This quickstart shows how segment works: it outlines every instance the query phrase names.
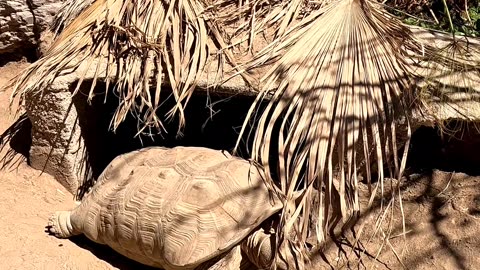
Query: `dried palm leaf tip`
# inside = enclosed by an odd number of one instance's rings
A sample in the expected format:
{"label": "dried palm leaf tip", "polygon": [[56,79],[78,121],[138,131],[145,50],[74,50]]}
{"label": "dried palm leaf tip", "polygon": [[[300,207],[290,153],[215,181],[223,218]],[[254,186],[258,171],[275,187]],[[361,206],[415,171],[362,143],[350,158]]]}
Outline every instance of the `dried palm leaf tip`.
{"label": "dried palm leaf tip", "polygon": [[[375,2],[364,0],[338,0],[313,12],[296,26],[286,31],[284,36],[263,51],[251,66],[255,67],[270,61],[274,65],[263,79],[265,85],[256,102],[250,110],[249,117],[253,117],[261,100],[269,97],[270,101],[261,116],[255,133],[252,157],[263,165],[270,181],[274,181],[272,176],[278,169],[281,189],[286,198],[280,226],[279,242],[290,240],[293,234],[301,247],[307,238],[310,222],[316,222],[318,242],[322,243],[335,218],[333,214],[340,208],[344,223],[360,211],[357,174],[363,160],[368,165],[374,160],[378,168],[379,178],[373,193],[379,188],[383,194],[383,170],[385,158],[391,155],[395,156],[393,172],[396,178],[400,180],[405,162],[405,151],[399,164],[397,160],[397,121],[404,119],[409,138],[409,125],[405,97],[412,96],[405,94],[412,88],[407,69],[405,48],[415,45],[408,29],[388,14]],[[321,194],[319,208],[313,208],[313,192],[316,188]],[[303,195],[300,199],[300,204],[295,204],[294,191],[303,188]],[[368,166],[364,164],[368,183],[371,184],[371,173]],[[278,154],[278,167],[272,167],[273,162],[272,153]],[[279,136],[278,148],[272,143],[274,136]],[[318,216],[318,221],[311,220],[315,211]],[[335,198],[339,198],[339,203],[335,202]]]}
{"label": "dried palm leaf tip", "polygon": [[96,0],[72,0],[68,1],[65,1],[57,14],[54,18],[51,28],[57,36],[61,33],[63,29],[79,16],[82,12],[92,4]]}

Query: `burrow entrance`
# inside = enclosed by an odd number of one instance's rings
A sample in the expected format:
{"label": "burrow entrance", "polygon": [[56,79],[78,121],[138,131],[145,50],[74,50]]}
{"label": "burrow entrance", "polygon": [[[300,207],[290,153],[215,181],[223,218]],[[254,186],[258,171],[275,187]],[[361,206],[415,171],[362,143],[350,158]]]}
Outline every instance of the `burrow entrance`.
{"label": "burrow entrance", "polygon": [[[93,98],[91,105],[87,105],[87,96],[80,93],[74,97],[74,104],[77,109],[82,133],[87,149],[89,162],[93,173],[93,177],[97,178],[106,166],[118,155],[145,147],[154,146],[172,147],[177,146],[198,146],[230,151],[234,148],[244,120],[255,97],[238,95],[230,96],[202,91],[196,91],[190,99],[185,110],[186,125],[182,132],[183,136],[177,136],[178,119],[164,122],[165,129],[169,132],[151,136],[141,135],[136,136],[138,130],[137,121],[130,113],[114,133],[110,128],[110,122],[119,103],[119,99],[110,93],[105,103],[103,94]],[[166,114],[173,105],[173,98],[169,98],[158,111],[159,116]],[[251,138],[250,143],[242,142],[238,150],[238,154],[243,157],[248,158],[247,145],[251,145]],[[162,89],[162,96],[166,97],[171,93],[171,89]],[[105,84],[97,84],[97,89],[105,89]],[[90,90],[88,83],[80,89]]]}
{"label": "burrow entrance", "polygon": [[423,173],[430,173],[433,169],[437,169],[447,172],[462,172],[472,176],[480,176],[480,127],[479,123],[467,123],[463,121],[451,121],[441,130],[437,127],[421,127],[415,131],[412,137],[407,162],[407,167],[410,172]]}

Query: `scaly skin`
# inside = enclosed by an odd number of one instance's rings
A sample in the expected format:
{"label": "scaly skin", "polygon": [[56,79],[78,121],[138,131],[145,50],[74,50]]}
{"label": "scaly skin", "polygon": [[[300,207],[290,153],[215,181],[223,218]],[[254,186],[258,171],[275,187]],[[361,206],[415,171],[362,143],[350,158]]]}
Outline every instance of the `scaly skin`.
{"label": "scaly skin", "polygon": [[79,232],[75,231],[71,223],[71,211],[57,211],[50,217],[48,223],[47,227],[47,231],[51,234],[52,234],[59,238],[67,238],[75,235],[82,234]]}

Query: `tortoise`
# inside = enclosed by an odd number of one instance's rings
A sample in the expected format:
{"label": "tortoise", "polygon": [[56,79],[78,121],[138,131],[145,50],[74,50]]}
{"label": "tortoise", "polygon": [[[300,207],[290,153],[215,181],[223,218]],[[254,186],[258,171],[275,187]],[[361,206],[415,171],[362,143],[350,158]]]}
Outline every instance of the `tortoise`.
{"label": "tortoise", "polygon": [[[146,265],[166,269],[199,269],[217,265],[217,269],[239,269],[240,261],[249,261],[259,268],[267,268],[274,265],[279,269],[288,268],[286,261],[274,260],[275,243],[271,226],[262,226],[267,220],[281,210],[283,205],[276,192],[264,182],[260,168],[248,161],[231,155],[228,152],[199,147],[148,147],[116,157],[101,174],[95,184],[79,205],[70,211],[58,211],[50,217],[47,227],[48,232],[59,238],[67,238],[74,235],[84,234],[92,241],[109,246],[120,254]],[[285,255],[289,260],[293,257]]]}

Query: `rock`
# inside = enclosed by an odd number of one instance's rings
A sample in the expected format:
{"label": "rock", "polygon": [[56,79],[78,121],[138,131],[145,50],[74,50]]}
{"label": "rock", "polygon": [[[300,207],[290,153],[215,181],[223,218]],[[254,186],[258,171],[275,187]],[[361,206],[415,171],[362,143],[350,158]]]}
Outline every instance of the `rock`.
{"label": "rock", "polygon": [[13,52],[16,50],[35,47],[36,41],[34,30],[34,16],[25,0],[12,0],[8,1],[0,1],[0,54]]}
{"label": "rock", "polygon": [[[85,162],[85,158],[83,150],[83,141],[80,128],[78,124],[77,110],[71,102],[71,94],[67,91],[62,92],[50,92],[41,96],[29,96],[26,105],[27,114],[32,124],[32,146],[30,150],[30,165],[34,168],[41,170],[52,175],[69,191],[73,194],[75,194],[83,177],[83,171]],[[35,100],[40,102],[30,102]]]}
{"label": "rock", "polygon": [[31,50],[36,48],[42,40],[40,39],[41,33],[48,29],[54,18],[63,4],[64,0],[1,0],[0,5],[0,54],[15,53],[19,53],[23,54],[26,51]]}
{"label": "rock", "polygon": [[37,53],[40,55],[44,55],[50,46],[54,39],[54,33],[50,30],[48,29],[42,32],[41,33],[38,42]]}
{"label": "rock", "polygon": [[36,20],[35,24],[36,30],[39,34],[48,29],[50,26],[55,16],[63,5],[64,0],[31,0],[32,4],[32,9]]}

